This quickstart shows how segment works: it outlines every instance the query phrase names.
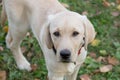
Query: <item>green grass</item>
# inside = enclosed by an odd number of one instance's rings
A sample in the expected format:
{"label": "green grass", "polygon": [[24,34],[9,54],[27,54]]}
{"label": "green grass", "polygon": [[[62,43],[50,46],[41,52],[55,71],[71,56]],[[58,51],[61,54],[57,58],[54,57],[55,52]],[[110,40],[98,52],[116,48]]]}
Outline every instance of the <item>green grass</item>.
{"label": "green grass", "polygon": [[[97,54],[97,57],[101,56],[105,57],[109,56],[109,55],[114,57],[118,60],[120,60],[120,25],[117,27],[115,26],[115,22],[119,22],[120,23],[120,15],[116,17],[112,15],[111,16],[111,12],[118,11],[120,14],[120,10],[119,10],[116,8],[118,4],[116,4],[113,6],[107,7],[103,6],[103,4],[102,0],[59,0],[66,3],[70,5],[70,10],[75,11],[81,14],[82,12],[87,11],[88,13],[88,18],[90,19],[94,26],[97,33],[97,34],[96,38],[100,40],[100,44],[99,45],[94,47],[90,45],[89,46],[88,51],[90,52],[88,53],[89,55],[91,51]],[[38,66],[37,70],[33,72],[30,72],[18,70],[13,57],[9,49],[6,48],[5,37],[6,33],[4,32],[2,27],[0,27],[0,46],[1,46],[5,49],[2,51],[0,51],[0,70],[5,70],[7,73],[7,80],[36,80],[34,79],[46,80],[47,74],[46,66],[45,63],[42,52],[34,36],[28,37],[25,38],[21,46],[26,48],[26,50],[24,53],[24,54],[27,58],[29,62],[33,64],[37,64]],[[85,62],[81,68],[79,72],[78,77],[83,74],[88,74],[91,76],[91,80],[120,80],[120,64],[116,65],[114,65],[112,71],[106,72],[108,73],[104,73],[98,72],[100,73],[95,73],[93,72],[103,65],[108,64],[107,62],[97,62],[94,58],[88,57],[87,57]],[[105,55],[101,54],[100,51],[100,50],[104,50],[108,53]],[[113,2],[115,3],[115,0],[110,0],[108,1]],[[26,55],[30,52],[31,52],[31,56]]]}

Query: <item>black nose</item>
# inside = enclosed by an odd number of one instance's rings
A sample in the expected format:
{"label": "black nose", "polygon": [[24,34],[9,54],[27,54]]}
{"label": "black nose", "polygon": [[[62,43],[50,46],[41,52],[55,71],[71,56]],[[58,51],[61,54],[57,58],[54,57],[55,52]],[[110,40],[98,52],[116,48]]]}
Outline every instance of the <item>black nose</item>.
{"label": "black nose", "polygon": [[65,50],[60,51],[60,55],[62,58],[63,59],[69,59],[71,55],[71,52],[69,50],[65,49]]}

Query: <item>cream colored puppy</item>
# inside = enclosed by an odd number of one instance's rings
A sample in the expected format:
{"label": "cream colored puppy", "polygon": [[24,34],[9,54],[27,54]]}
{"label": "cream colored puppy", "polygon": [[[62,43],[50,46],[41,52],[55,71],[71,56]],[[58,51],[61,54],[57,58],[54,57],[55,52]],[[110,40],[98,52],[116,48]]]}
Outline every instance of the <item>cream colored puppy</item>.
{"label": "cream colored puppy", "polygon": [[64,8],[58,1],[59,0],[3,0],[3,6],[6,14],[8,19],[9,25],[9,30],[6,39],[7,47],[10,48],[16,61],[18,68],[23,70],[24,69],[30,71],[31,69],[30,64],[23,55],[20,48],[20,45],[28,30],[31,29],[39,43],[43,52],[45,59],[48,72],[48,74],[49,80],[65,80],[63,79],[70,80],[76,80],[77,74],[81,65],[84,61],[86,57],[87,53],[87,45],[94,39],[95,35],[94,27],[86,17],[79,14],[75,12],[70,11]]}

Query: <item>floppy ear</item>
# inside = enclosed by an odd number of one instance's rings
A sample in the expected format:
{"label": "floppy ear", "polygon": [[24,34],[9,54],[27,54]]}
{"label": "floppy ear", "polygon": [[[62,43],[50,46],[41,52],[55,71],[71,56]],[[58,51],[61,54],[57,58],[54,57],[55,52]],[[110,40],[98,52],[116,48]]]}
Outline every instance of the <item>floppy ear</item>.
{"label": "floppy ear", "polygon": [[87,18],[86,16],[82,16],[83,20],[84,27],[85,33],[84,32],[85,36],[85,49],[87,49],[87,45],[94,40],[96,33],[94,28],[92,24]]}
{"label": "floppy ear", "polygon": [[48,48],[50,49],[54,46],[53,45],[51,37],[50,32],[49,26],[50,28],[49,23],[47,27],[46,27],[44,36],[45,38],[45,42]]}
{"label": "floppy ear", "polygon": [[48,18],[48,22],[45,29],[45,33],[44,38],[45,36],[45,42],[47,46],[49,49],[53,48],[53,44],[50,32],[50,24],[51,20],[55,17],[53,15],[49,15]]}

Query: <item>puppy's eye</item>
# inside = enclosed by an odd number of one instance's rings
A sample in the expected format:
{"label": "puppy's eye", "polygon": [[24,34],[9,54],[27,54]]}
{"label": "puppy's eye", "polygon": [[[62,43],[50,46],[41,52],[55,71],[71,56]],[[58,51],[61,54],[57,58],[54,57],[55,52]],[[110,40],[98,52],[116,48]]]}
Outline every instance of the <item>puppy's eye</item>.
{"label": "puppy's eye", "polygon": [[60,35],[61,34],[57,31],[53,33],[56,37],[59,37]]}
{"label": "puppy's eye", "polygon": [[74,31],[72,35],[74,37],[78,35],[80,33],[76,31]]}

